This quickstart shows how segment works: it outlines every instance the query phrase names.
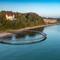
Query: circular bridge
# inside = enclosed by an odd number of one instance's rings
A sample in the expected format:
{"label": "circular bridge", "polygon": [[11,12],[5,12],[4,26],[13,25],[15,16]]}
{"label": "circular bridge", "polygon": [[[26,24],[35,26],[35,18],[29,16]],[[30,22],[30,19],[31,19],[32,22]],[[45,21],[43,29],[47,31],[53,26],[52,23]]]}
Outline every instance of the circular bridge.
{"label": "circular bridge", "polygon": [[7,36],[0,38],[0,43],[13,45],[18,45],[31,44],[41,42],[45,40],[47,36],[45,33],[39,31],[31,30],[27,30],[23,32],[19,32],[13,33],[11,34],[13,35]]}

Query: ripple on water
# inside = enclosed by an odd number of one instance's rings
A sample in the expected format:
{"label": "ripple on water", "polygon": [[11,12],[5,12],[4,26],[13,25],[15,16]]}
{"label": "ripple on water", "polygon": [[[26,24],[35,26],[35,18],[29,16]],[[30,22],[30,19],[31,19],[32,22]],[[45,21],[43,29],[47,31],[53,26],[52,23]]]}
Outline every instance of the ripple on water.
{"label": "ripple on water", "polygon": [[8,37],[8,36],[0,39],[0,43],[6,44],[17,45],[18,45],[31,44],[44,41],[46,38],[46,34],[42,32],[33,30],[28,30],[30,31],[26,31],[22,33],[24,34],[20,33],[15,34],[17,33],[15,33]]}

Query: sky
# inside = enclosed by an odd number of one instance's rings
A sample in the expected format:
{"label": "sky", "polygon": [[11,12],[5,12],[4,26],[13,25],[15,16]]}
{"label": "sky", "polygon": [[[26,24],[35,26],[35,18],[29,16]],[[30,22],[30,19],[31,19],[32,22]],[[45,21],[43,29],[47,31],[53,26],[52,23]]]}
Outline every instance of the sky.
{"label": "sky", "polygon": [[49,17],[60,17],[60,0],[0,0],[0,11],[3,10],[10,11],[19,12],[23,13],[32,12],[39,14],[40,16]]}

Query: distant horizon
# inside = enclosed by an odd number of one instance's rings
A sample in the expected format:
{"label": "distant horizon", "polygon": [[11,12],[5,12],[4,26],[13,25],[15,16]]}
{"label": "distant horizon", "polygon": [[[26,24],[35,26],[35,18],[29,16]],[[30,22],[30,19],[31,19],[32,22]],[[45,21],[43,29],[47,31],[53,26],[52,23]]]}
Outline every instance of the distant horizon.
{"label": "distant horizon", "polygon": [[60,7],[59,9],[60,5],[60,1],[58,0],[29,0],[31,1],[27,0],[0,0],[0,11],[4,10],[7,11],[19,12],[23,13],[32,12],[39,14],[40,16],[47,17],[60,17]]}

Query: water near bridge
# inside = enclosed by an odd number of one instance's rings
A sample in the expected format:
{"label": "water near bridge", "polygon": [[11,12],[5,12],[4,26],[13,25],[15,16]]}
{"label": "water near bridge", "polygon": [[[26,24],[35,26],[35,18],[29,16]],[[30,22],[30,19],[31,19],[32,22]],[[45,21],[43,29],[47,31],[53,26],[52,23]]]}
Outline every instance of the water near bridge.
{"label": "water near bridge", "polygon": [[[37,29],[36,30],[45,32],[47,35],[47,39],[41,42],[32,44],[22,45],[15,45],[1,44],[0,42],[0,60],[60,60],[60,25],[53,25],[55,26],[44,27]],[[29,40],[30,39],[34,37],[36,38],[39,37],[39,34],[37,33],[33,34],[27,35],[21,35],[21,39],[25,39],[24,38]],[[19,36],[20,35],[16,36],[16,39],[17,37],[19,41]],[[15,38],[15,37],[11,39],[14,40],[15,40]],[[29,36],[30,36],[30,37],[29,38]],[[10,39],[10,38],[9,37],[9,39]]]}

